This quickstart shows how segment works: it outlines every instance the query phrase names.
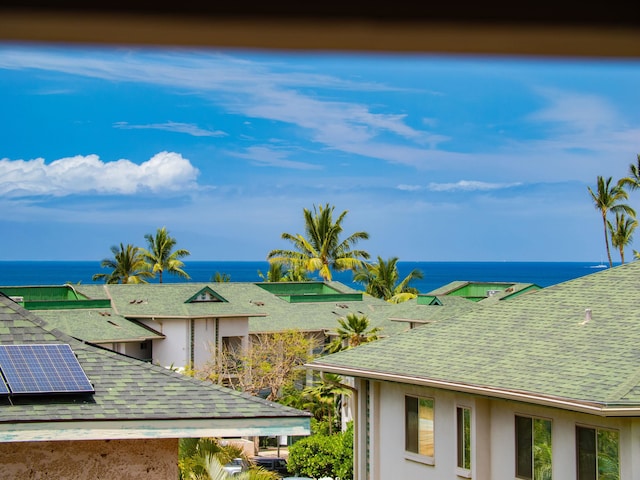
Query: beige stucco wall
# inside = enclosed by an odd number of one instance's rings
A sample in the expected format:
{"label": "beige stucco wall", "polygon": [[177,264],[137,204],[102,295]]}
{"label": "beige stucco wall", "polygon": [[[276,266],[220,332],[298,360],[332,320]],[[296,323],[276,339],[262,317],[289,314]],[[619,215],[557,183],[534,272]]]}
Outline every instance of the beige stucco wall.
{"label": "beige stucco wall", "polygon": [[84,479],[115,480],[176,480],[178,476],[178,439],[150,439],[148,440],[115,440],[0,443],[0,478],[4,479],[39,480],[43,479],[70,480]]}
{"label": "beige stucco wall", "polygon": [[[432,480],[459,480],[463,478],[478,480],[513,480],[515,476],[515,415],[524,415],[547,419],[552,422],[553,454],[553,479],[576,479],[575,425],[618,430],[620,437],[620,480],[640,480],[640,418],[634,417],[608,418],[512,401],[488,398],[442,390],[396,383],[372,382],[365,392],[363,381],[357,381],[359,419],[356,430],[358,436],[355,462],[358,479],[386,480],[393,478]],[[407,394],[434,398],[434,410],[435,453],[433,459],[405,452],[404,445],[404,398]],[[456,406],[470,407],[472,411],[471,428],[472,471],[466,472],[456,468]],[[367,467],[370,473],[367,478]]]}

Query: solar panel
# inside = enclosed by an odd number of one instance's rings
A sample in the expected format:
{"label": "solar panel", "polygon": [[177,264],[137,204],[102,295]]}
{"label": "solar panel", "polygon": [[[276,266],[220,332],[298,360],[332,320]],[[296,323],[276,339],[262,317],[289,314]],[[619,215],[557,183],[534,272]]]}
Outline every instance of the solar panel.
{"label": "solar panel", "polygon": [[16,394],[52,393],[93,393],[94,389],[70,347],[68,344],[24,344],[22,345],[0,345],[0,368],[9,388],[9,393]]}

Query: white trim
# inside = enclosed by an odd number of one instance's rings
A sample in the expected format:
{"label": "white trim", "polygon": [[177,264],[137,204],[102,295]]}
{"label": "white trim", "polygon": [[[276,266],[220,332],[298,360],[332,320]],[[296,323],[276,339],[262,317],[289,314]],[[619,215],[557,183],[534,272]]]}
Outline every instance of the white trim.
{"label": "white trim", "polygon": [[172,438],[227,437],[287,435],[296,436],[310,436],[310,419],[275,417],[277,418],[213,419],[179,420],[122,421],[54,422],[14,423],[0,424],[0,442],[16,442],[78,440],[131,439]]}
{"label": "white trim", "polygon": [[604,416],[640,416],[640,405],[636,404],[628,407],[618,406],[608,406],[604,403],[580,401],[568,398],[539,395],[528,392],[522,392],[491,387],[457,383],[448,381],[414,377],[390,373],[366,371],[353,368],[339,367],[318,363],[305,364],[306,368],[349,376],[422,386],[493,397],[564,409],[578,412]]}
{"label": "white trim", "polygon": [[423,455],[408,451],[405,450],[404,457],[406,460],[431,466],[435,465],[435,460],[433,456]]}

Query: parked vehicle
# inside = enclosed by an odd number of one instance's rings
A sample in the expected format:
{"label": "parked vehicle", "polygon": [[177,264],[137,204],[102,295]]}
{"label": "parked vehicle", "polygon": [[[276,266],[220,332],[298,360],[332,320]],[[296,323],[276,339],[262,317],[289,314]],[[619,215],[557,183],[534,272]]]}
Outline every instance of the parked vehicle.
{"label": "parked vehicle", "polygon": [[228,472],[229,474],[233,476],[245,471],[248,470],[249,466],[245,460],[241,458],[236,458],[223,466],[224,470]]}
{"label": "parked vehicle", "polygon": [[288,475],[287,461],[283,458],[277,457],[262,457],[258,456],[253,458],[253,460],[257,466],[259,466],[267,470],[273,471],[283,476]]}

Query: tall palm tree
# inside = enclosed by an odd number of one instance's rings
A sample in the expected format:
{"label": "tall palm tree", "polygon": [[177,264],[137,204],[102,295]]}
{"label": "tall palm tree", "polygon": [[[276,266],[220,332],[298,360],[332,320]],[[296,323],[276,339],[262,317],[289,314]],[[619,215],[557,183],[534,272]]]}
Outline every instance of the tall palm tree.
{"label": "tall palm tree", "polygon": [[125,246],[120,242],[120,247],[112,245],[111,250],[114,256],[114,259],[107,258],[102,260],[101,267],[113,269],[111,273],[99,273],[92,276],[93,281],[104,279],[106,283],[111,284],[121,283],[125,284],[130,283],[136,284],[141,283],[147,283],[147,278],[153,278],[153,274],[149,269],[140,248],[129,244]]}
{"label": "tall palm tree", "polygon": [[610,234],[612,246],[618,249],[621,259],[621,263],[625,264],[624,251],[625,247],[631,243],[633,238],[633,233],[639,222],[634,218],[627,217],[622,213],[618,212],[616,215],[615,225],[612,225],[610,221],[607,221],[608,229]]}
{"label": "tall palm tree", "polygon": [[635,218],[635,211],[628,205],[619,202],[628,199],[628,194],[624,188],[621,181],[611,186],[612,176],[605,179],[601,176],[597,176],[597,188],[595,193],[590,187],[587,187],[593,199],[595,208],[601,213],[603,224],[603,228],[605,243],[609,266],[612,267],[612,262],[609,244],[607,225],[607,213],[612,212],[616,213],[624,212]]}
{"label": "tall palm tree", "polygon": [[155,236],[151,234],[147,234],[143,237],[148,241],[148,249],[142,249],[142,253],[153,272],[158,274],[159,283],[163,283],[163,273],[165,272],[179,276],[186,279],[191,278],[183,269],[184,263],[179,259],[190,255],[190,251],[183,249],[173,250],[177,242],[175,238],[171,237],[165,226],[157,229]]}
{"label": "tall palm tree", "polygon": [[350,311],[346,316],[337,319],[339,325],[336,331],[337,335],[336,339],[330,343],[327,349],[329,353],[333,353],[373,341],[378,339],[378,333],[380,333],[380,328],[376,327],[370,328],[370,319],[365,315],[359,315]]}
{"label": "tall palm tree", "polygon": [[294,245],[294,250],[275,249],[268,253],[267,259],[271,262],[283,263],[289,265],[293,268],[302,267],[309,272],[319,271],[320,276],[325,280],[332,280],[331,270],[353,270],[360,265],[361,261],[369,258],[369,254],[364,250],[351,250],[360,240],[369,239],[369,233],[362,231],[353,233],[344,239],[340,239],[343,230],[342,223],[348,211],[343,211],[334,222],[333,217],[334,206],[327,205],[314,206],[313,211],[305,208],[303,212],[305,223],[305,235],[299,234],[282,233],[281,238],[289,241]]}
{"label": "tall palm tree", "polygon": [[423,273],[418,269],[413,269],[405,278],[400,281],[398,267],[397,268],[398,257],[392,257],[385,261],[379,255],[376,263],[372,263],[364,264],[357,268],[352,279],[364,285],[366,293],[375,297],[384,299],[392,303],[400,303],[409,299],[416,297],[419,292],[414,288],[409,286],[410,282],[415,279],[423,279]]}

